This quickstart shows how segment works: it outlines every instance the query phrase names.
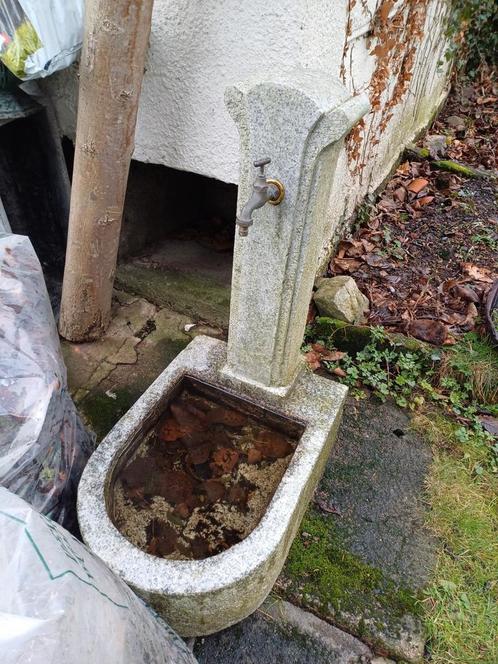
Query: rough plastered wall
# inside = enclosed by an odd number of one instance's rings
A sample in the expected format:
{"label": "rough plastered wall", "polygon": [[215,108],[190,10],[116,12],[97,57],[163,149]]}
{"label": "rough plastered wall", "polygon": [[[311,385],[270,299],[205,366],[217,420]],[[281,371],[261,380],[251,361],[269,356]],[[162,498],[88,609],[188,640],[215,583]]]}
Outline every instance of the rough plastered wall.
{"label": "rough plastered wall", "polygon": [[[298,67],[320,69],[341,80],[353,92],[367,91],[372,102],[372,112],[348,140],[333,185],[329,211],[329,229],[324,241],[324,257],[340,223],[351,215],[356,205],[385,178],[404,145],[427,123],[443,98],[446,86],[446,68],[438,65],[444,52],[443,26],[445,0],[286,0],[240,2],[235,0],[155,0],[150,47],[139,111],[134,158],[200,174],[236,184],[238,178],[238,137],[236,129],[224,106],[224,91],[227,86],[256,73]],[[62,132],[71,138],[75,135],[77,66],[49,78],[44,84],[54,100]]]}

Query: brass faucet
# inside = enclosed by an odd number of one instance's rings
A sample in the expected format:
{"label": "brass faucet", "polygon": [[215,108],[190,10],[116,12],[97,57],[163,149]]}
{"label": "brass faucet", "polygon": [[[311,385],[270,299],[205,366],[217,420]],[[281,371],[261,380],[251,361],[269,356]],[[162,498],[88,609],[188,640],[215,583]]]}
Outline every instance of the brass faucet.
{"label": "brass faucet", "polygon": [[266,178],[264,170],[265,166],[271,163],[271,158],[265,158],[254,162],[254,166],[260,169],[253,184],[253,191],[249,199],[243,207],[240,213],[236,218],[236,222],[239,228],[239,235],[244,237],[248,235],[248,229],[253,224],[252,215],[254,211],[268,203],[273,205],[277,205],[283,200],[285,193],[284,185],[279,181],[275,179]]}

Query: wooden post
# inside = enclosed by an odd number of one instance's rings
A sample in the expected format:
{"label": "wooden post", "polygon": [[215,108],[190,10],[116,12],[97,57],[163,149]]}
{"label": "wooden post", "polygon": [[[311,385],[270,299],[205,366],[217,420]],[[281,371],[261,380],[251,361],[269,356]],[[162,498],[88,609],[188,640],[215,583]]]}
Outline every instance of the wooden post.
{"label": "wooden post", "polygon": [[78,116],[68,238],[59,327],[61,335],[70,341],[85,341],[99,338],[105,331],[110,319],[111,302],[125,195],[130,162],[134,147],[134,137],[138,105],[150,30],[153,0],[86,0],[86,17],[85,34],[80,69]]}

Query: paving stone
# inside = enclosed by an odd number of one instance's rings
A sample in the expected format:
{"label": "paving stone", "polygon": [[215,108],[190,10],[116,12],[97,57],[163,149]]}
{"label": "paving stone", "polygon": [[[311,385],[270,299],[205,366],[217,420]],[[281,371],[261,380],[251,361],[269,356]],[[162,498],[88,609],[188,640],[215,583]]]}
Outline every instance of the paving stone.
{"label": "paving stone", "polygon": [[160,373],[191,340],[184,332],[185,325],[191,321],[190,317],[160,308],[144,299],[119,291],[115,294],[113,306],[113,320],[106,335],[99,341],[83,344],[72,344],[63,340],[62,347],[68,373],[68,382],[74,398],[88,425],[92,427],[100,440],[112,426],[132,405]]}
{"label": "paving stone", "polygon": [[349,398],[337,442],[315,496],[317,504],[305,516],[301,533],[295,541],[277,588],[289,598],[370,643],[377,653],[413,662],[422,661],[425,638],[416,599],[434,568],[436,540],[424,526],[424,484],[431,461],[430,447],[411,430],[408,414],[390,403],[380,404],[369,400],[358,402]]}
{"label": "paving stone", "polygon": [[270,597],[261,608],[244,621],[230,628],[211,636],[195,640],[194,652],[200,664],[275,664],[281,661],[290,664],[367,664],[371,661],[372,653],[362,642],[311,614],[285,601]]}

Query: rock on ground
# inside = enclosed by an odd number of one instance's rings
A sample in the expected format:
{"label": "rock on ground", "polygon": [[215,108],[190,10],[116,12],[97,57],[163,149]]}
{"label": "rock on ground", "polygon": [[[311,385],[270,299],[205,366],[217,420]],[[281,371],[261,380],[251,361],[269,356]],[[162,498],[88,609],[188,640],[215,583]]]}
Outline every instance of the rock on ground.
{"label": "rock on ground", "polygon": [[345,275],[329,278],[323,278],[318,281],[318,288],[314,295],[314,300],[319,312],[321,316],[326,316],[338,319],[353,324],[358,324],[365,321],[365,315],[369,308],[369,301],[367,297],[361,293],[353,278]]}

